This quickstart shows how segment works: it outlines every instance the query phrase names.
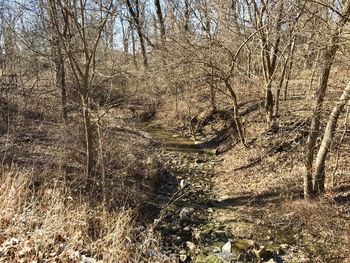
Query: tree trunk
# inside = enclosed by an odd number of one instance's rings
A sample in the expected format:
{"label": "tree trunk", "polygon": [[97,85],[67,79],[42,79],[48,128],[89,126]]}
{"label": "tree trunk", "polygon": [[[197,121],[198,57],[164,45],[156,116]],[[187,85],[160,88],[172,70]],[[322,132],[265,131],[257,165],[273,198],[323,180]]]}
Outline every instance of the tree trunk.
{"label": "tree trunk", "polygon": [[305,157],[305,163],[304,186],[304,196],[307,200],[316,196],[313,187],[312,173],[312,169],[314,157],[314,150],[316,143],[317,138],[319,134],[320,122],[324,98],[326,91],[328,83],[330,73],[336,52],[338,47],[339,35],[337,34],[332,37],[332,42],[329,48],[327,48],[324,55],[323,66],[321,70],[319,84],[316,93],[316,98],[315,107],[313,111],[310,130],[306,146]]}
{"label": "tree trunk", "polygon": [[120,20],[122,29],[123,49],[123,51],[125,54],[126,56],[129,52],[129,43],[130,27],[130,23],[127,29],[123,19]]}
{"label": "tree trunk", "polygon": [[210,85],[211,100],[211,104],[212,112],[215,112],[217,110],[216,103],[216,89],[213,82],[211,82]]}
{"label": "tree trunk", "polygon": [[95,139],[94,141],[94,134],[93,127],[91,119],[90,110],[90,105],[89,98],[84,96],[83,101],[83,109],[84,125],[85,131],[86,153],[86,171],[87,177],[91,177],[93,174],[94,170],[96,167],[95,144],[94,146]]}
{"label": "tree trunk", "polygon": [[142,28],[138,28],[137,30],[140,42],[141,50],[143,58],[143,64],[145,68],[148,68],[148,61],[146,49],[145,43],[141,29]]}
{"label": "tree trunk", "polygon": [[290,60],[294,51],[295,45],[295,39],[293,39],[290,45],[289,53],[283,66],[279,84],[277,88],[276,94],[275,113],[274,112],[275,117],[277,117],[279,113],[279,107],[280,99],[280,95],[284,80],[285,80],[286,70],[288,66]]}
{"label": "tree trunk", "polygon": [[333,138],[334,138],[334,134],[340,114],[344,108],[349,99],[350,95],[350,81],[348,83],[335,107],[334,107],[327,123],[322,142],[316,158],[314,182],[314,191],[315,195],[319,195],[323,193],[325,188],[325,164],[327,155]]}
{"label": "tree trunk", "polygon": [[147,56],[145,40],[142,31],[142,27],[140,19],[139,0],[136,0],[135,5],[135,11],[131,4],[130,0],[128,0],[126,1],[128,9],[136,28],[140,43],[141,50],[143,58],[143,63],[145,68],[147,69],[148,67],[148,60]]}
{"label": "tree trunk", "polygon": [[114,48],[114,34],[115,22],[116,16],[111,16],[110,19],[107,24],[108,25],[107,34],[108,38],[107,41],[109,48],[113,50]]}
{"label": "tree trunk", "polygon": [[65,77],[65,66],[63,56],[60,50],[55,60],[56,72],[56,86],[61,92],[61,97],[62,115],[63,119],[67,124],[68,118],[67,99],[67,95]]}
{"label": "tree trunk", "polygon": [[[67,95],[65,77],[65,66],[64,59],[62,51],[62,44],[60,39],[59,36],[60,33],[55,30],[52,30],[52,43],[51,47],[53,58],[53,60],[55,64],[55,69],[56,87],[61,93],[61,103],[62,117],[65,123],[67,123],[68,114],[67,109]],[[51,27],[54,29],[55,18],[52,12],[49,12]],[[65,35],[65,31],[66,29],[64,27],[62,34]],[[53,3],[49,4],[53,5]]]}
{"label": "tree trunk", "polygon": [[189,32],[190,30],[190,17],[191,9],[190,11],[191,7],[190,2],[192,0],[185,0],[185,12],[184,10],[185,21],[184,28],[186,32]]}
{"label": "tree trunk", "polygon": [[233,101],[234,116],[233,116],[238,134],[240,139],[242,143],[245,147],[248,147],[242,126],[239,113],[239,107],[237,99],[237,97],[228,80],[225,80],[225,84],[227,89],[229,90],[231,97]]}
{"label": "tree trunk", "polygon": [[291,78],[293,66],[294,59],[295,45],[295,38],[293,41],[293,45],[290,56],[289,61],[288,69],[286,79],[284,90],[284,99],[286,102],[288,93],[289,82]]}
{"label": "tree trunk", "polygon": [[269,82],[266,86],[265,91],[265,106],[264,104],[265,110],[265,115],[268,129],[270,127],[273,121],[273,107],[274,103],[272,91],[272,84],[270,80]]}
{"label": "tree trunk", "polygon": [[233,13],[232,15],[233,17],[233,28],[235,36],[235,38],[242,34],[241,33],[241,32],[239,24],[238,19],[237,5],[237,0],[231,0],[231,9]]}
{"label": "tree trunk", "polygon": [[308,99],[311,99],[312,95],[311,96],[313,84],[315,74],[316,74],[317,65],[318,65],[319,56],[320,52],[318,52],[316,59],[314,63],[312,72],[311,74],[309,87],[307,95]]}
{"label": "tree trunk", "polygon": [[136,48],[135,33],[133,29],[131,29],[131,33],[132,47],[132,53],[134,65],[137,70],[138,66],[138,65],[136,57]]}
{"label": "tree trunk", "polygon": [[165,27],[163,15],[160,3],[160,0],[154,0],[155,8],[156,6],[156,11],[158,19],[159,24],[160,32],[162,43],[163,47],[164,46],[165,38]]}
{"label": "tree trunk", "polygon": [[331,186],[334,187],[337,185],[336,175],[338,170],[339,164],[340,153],[340,149],[345,138],[347,131],[349,127],[349,123],[348,125],[349,120],[350,106],[348,105],[344,122],[344,129],[340,139],[337,146],[336,155],[335,165],[331,178]]}
{"label": "tree trunk", "polygon": [[248,63],[247,67],[247,71],[246,75],[249,80],[251,77],[251,73],[252,69],[251,69],[252,53],[250,49],[248,51],[247,65]]}
{"label": "tree trunk", "polygon": [[[314,150],[316,142],[319,132],[320,124],[320,120],[324,98],[326,91],[329,77],[336,53],[338,49],[339,45],[340,34],[343,26],[347,23],[350,12],[350,1],[348,1],[344,7],[343,13],[339,19],[337,26],[334,30],[331,36],[331,42],[329,46],[325,49],[323,57],[323,65],[320,74],[320,78],[318,87],[316,92],[316,96],[315,107],[312,114],[312,118],[310,130],[306,147],[305,156],[304,190],[304,197],[307,199],[314,197],[317,197],[321,193],[319,183],[317,183],[317,190],[315,193],[316,187],[315,189],[313,185],[312,174],[312,170],[314,155]],[[319,162],[318,170],[322,171],[322,162]]]}

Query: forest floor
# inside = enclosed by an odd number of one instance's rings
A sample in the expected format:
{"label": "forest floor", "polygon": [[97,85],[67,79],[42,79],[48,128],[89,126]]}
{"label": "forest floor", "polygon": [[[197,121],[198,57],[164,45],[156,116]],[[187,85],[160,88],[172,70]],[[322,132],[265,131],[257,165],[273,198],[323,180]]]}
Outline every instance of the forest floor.
{"label": "forest floor", "polygon": [[[302,166],[301,159],[287,158],[291,152],[274,153],[264,158],[258,165],[234,171],[238,167],[244,166],[244,161],[249,162],[249,158],[256,156],[256,149],[246,149],[236,145],[236,151],[231,151],[221,156],[214,156],[211,149],[196,149],[196,144],[191,148],[191,144],[179,138],[178,142],[172,137],[171,148],[165,147],[160,156],[172,179],[167,180],[168,184],[163,186],[162,190],[165,194],[158,197],[165,200],[162,213],[157,224],[164,238],[162,248],[169,262],[181,260],[185,262],[350,262],[348,244],[350,231],[348,221],[350,217],[349,190],[344,185],[320,200],[309,203],[302,199]],[[229,254],[226,248],[231,242],[231,248]],[[244,152],[246,160],[241,157]]]}
{"label": "forest floor", "polygon": [[[288,107],[297,109],[291,114],[282,116],[278,131],[264,132],[264,122],[255,115],[256,121],[245,128],[251,145],[247,148],[236,142],[228,152],[215,156],[215,149],[205,142],[208,138],[202,138],[198,141],[192,141],[158,129],[148,129],[151,135],[163,142],[165,149],[161,155],[164,164],[175,179],[176,187],[171,198],[167,199],[159,228],[165,238],[162,249],[171,258],[185,262],[339,262],[350,262],[349,238],[350,234],[350,186],[349,168],[345,161],[347,149],[339,152],[341,169],[336,174],[336,187],[329,189],[323,198],[311,202],[303,201],[303,153],[307,132],[308,121],[302,105],[298,102],[288,102]],[[327,173],[332,174],[335,164],[334,156],[328,160]],[[181,181],[186,184],[183,189],[179,186]]]}
{"label": "forest floor", "polygon": [[[278,131],[265,132],[262,118],[256,109],[248,103],[243,110],[251,121],[244,126],[250,147],[245,149],[236,139],[234,132],[225,130],[224,121],[215,119],[207,123],[196,140],[182,137],[178,129],[166,129],[157,119],[146,123],[135,123],[130,112],[116,110],[107,115],[106,122],[108,129],[105,133],[109,146],[106,157],[112,157],[107,168],[119,172],[108,178],[110,192],[114,192],[116,201],[111,205],[118,205],[125,200],[122,194],[127,187],[134,186],[134,190],[126,194],[132,200],[144,200],[138,203],[136,226],[131,229],[125,228],[122,233],[138,232],[138,238],[145,236],[144,240],[134,240],[136,248],[148,240],[159,239],[158,248],[151,247],[138,258],[152,254],[152,261],[140,260],[136,262],[277,262],[350,262],[350,188],[349,167],[346,162],[347,150],[341,152],[336,186],[321,199],[310,202],[304,201],[302,195],[303,151],[306,134],[307,120],[303,105],[299,102],[288,101],[283,107],[295,109],[281,117]],[[47,239],[69,244],[72,254],[77,253],[81,256],[112,259],[118,255],[125,258],[131,255],[123,255],[126,245],[123,237],[119,236],[115,244],[121,243],[112,253],[100,246],[101,238],[91,237],[91,228],[102,228],[93,231],[93,236],[109,233],[111,239],[115,232],[107,232],[112,214],[98,223],[91,219],[104,216],[96,212],[93,204],[67,207],[67,195],[46,200],[46,189],[55,183],[67,182],[76,193],[70,196],[76,201],[85,190],[78,161],[81,156],[69,155],[71,160],[57,158],[63,150],[58,143],[65,132],[53,117],[39,114],[37,105],[27,103],[31,108],[22,111],[15,137],[9,136],[6,128],[1,129],[0,143],[4,146],[1,150],[3,164],[12,163],[18,168],[26,167],[39,174],[44,194],[44,206],[62,198],[58,212],[65,217],[58,217],[67,227],[81,208],[92,207],[81,215],[81,222],[73,229],[51,229],[52,225],[42,223],[50,217],[42,218],[41,211],[33,212],[30,204],[19,209],[15,197],[8,213],[8,203],[3,201],[0,205],[6,208],[1,215],[0,262],[8,262],[9,257],[19,259],[21,244],[18,237],[39,243],[31,237],[40,237],[47,248],[47,254],[40,255],[51,263],[62,255],[61,247],[48,244]],[[74,153],[81,145],[72,128],[71,138],[65,138],[66,151]],[[57,168],[64,169],[64,175],[47,184]],[[233,142],[228,151],[218,155],[217,149],[228,142]],[[335,162],[333,157],[328,162],[327,173],[332,174]],[[3,200],[13,198],[15,193],[4,191]],[[158,167],[151,167],[148,156],[157,159]],[[35,248],[28,252],[32,258],[38,256]],[[156,186],[153,190],[147,175],[150,175]],[[78,235],[74,241],[62,241],[73,235]],[[66,262],[75,262],[69,255],[64,255]],[[20,214],[26,221],[14,221]],[[152,170],[158,169],[158,176],[154,175]],[[133,220],[127,214],[125,222]],[[28,211],[32,211],[31,218],[27,218]],[[80,229],[87,230],[83,237]],[[2,107],[13,107],[11,103]],[[52,211],[53,219],[58,216]],[[53,112],[43,109],[42,112]],[[17,110],[10,108],[9,112]]]}

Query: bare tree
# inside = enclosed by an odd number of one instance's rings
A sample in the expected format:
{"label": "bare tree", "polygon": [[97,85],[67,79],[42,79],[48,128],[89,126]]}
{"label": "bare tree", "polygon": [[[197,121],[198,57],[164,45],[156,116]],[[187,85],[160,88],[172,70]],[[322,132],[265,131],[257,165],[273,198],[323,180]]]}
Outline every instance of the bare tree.
{"label": "bare tree", "polygon": [[52,45],[52,53],[53,59],[55,66],[56,81],[56,85],[57,89],[61,91],[62,116],[65,122],[67,122],[67,115],[68,111],[67,106],[67,91],[66,87],[65,66],[64,55],[63,55],[61,39],[59,35],[60,33],[65,39],[67,32],[67,25],[63,25],[59,24],[59,28],[55,28],[54,21],[58,18],[52,17],[53,13],[49,12],[50,21],[52,30],[52,37],[51,41]]}
{"label": "bare tree", "polygon": [[[324,188],[323,175],[318,174],[322,172],[322,167],[323,163],[322,158],[323,153],[320,153],[319,160],[317,178],[317,183],[313,181],[313,170],[312,172],[314,158],[314,154],[316,143],[320,130],[321,118],[321,114],[323,110],[323,104],[328,84],[330,73],[339,45],[341,32],[344,26],[348,21],[350,13],[350,1],[347,1],[343,7],[342,13],[338,14],[338,20],[337,20],[330,36],[330,40],[323,53],[322,60],[322,66],[320,72],[320,77],[315,96],[315,103],[311,118],[311,122],[310,131],[306,145],[305,158],[304,190],[304,197],[307,199],[313,198],[318,196],[322,193]],[[332,126],[329,127],[329,132],[332,132]]]}
{"label": "bare tree", "polygon": [[[92,16],[88,16],[88,10],[86,1],[79,2],[67,0],[59,0],[57,1],[49,0],[48,4],[50,15],[53,19],[52,23],[54,27],[55,32],[59,38],[69,62],[70,67],[79,93],[81,97],[81,106],[83,114],[85,129],[86,157],[86,172],[89,177],[95,172],[97,162],[96,151],[97,153],[96,136],[97,133],[92,118],[91,99],[91,95],[94,88],[94,81],[96,77],[96,53],[101,39],[102,33],[109,18],[112,13],[115,6],[112,0],[107,3],[104,1],[97,2],[95,8],[92,12],[96,13]],[[94,26],[89,31],[88,27],[89,24]],[[66,31],[61,30],[62,26]]]}
{"label": "bare tree", "polygon": [[[249,9],[249,17],[255,28],[259,32],[261,47],[261,61],[264,75],[265,85],[265,110],[266,120],[268,127],[272,124],[273,118],[273,112],[274,102],[272,90],[272,86],[277,70],[277,60],[280,52],[281,34],[282,22],[284,7],[284,1],[279,1],[279,3],[275,4],[263,1],[261,2],[255,0],[250,2],[246,0],[246,4]],[[276,15],[273,27],[271,25],[274,13]]]}
{"label": "bare tree", "polygon": [[158,19],[160,31],[161,39],[163,43],[161,44],[164,45],[166,29],[165,31],[165,24],[163,16],[162,8],[161,7],[160,0],[154,0],[154,4],[156,8],[156,12]]}
{"label": "bare tree", "polygon": [[328,154],[332,140],[333,140],[339,117],[345,106],[349,100],[350,96],[350,81],[349,81],[340,98],[336,105],[334,107],[328,120],[327,125],[324,132],[323,139],[316,158],[314,180],[314,194],[319,195],[323,193],[325,189],[325,168],[326,158]]}
{"label": "bare tree", "polygon": [[135,4],[132,4],[130,0],[126,0],[126,3],[133,23],[134,23],[139,38],[143,59],[143,63],[145,68],[148,68],[148,61],[146,49],[145,36],[144,36],[142,27],[141,18],[140,4],[139,0],[135,0]]}

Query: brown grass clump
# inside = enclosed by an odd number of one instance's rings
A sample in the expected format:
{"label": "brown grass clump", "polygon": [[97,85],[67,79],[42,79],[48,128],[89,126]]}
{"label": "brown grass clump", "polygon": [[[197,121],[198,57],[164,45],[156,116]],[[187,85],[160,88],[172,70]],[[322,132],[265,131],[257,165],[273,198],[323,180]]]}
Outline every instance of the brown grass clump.
{"label": "brown grass clump", "polygon": [[[350,216],[349,201],[349,186],[350,178],[346,172],[348,168],[347,164],[342,163],[342,173],[339,174],[338,187],[333,188],[328,184],[327,192],[324,198],[310,202],[303,200],[302,190],[304,169],[303,160],[303,140],[295,141],[288,147],[269,152],[271,148],[298,136],[297,131],[287,132],[282,131],[277,134],[261,135],[251,148],[245,149],[240,145],[236,146],[234,151],[230,151],[224,155],[224,162],[216,168],[219,174],[215,179],[214,192],[219,201],[220,208],[216,213],[216,219],[220,222],[224,222],[234,234],[255,240],[264,244],[272,240],[276,244],[286,244],[290,246],[288,257],[291,262],[350,262],[349,253],[350,230],[349,221]],[[329,158],[326,176],[330,177],[335,165]],[[260,157],[259,162],[251,161]],[[345,154],[340,156],[345,159]]]}
{"label": "brown grass clump", "polygon": [[283,215],[284,221],[289,221],[295,234],[297,235],[301,246],[312,256],[314,262],[350,262],[349,254],[350,252],[349,247],[350,227],[348,223],[350,212],[349,208],[334,203],[330,196],[326,198],[313,203],[300,200],[285,202],[280,209]]}
{"label": "brown grass clump", "polygon": [[79,262],[86,258],[91,257],[102,262],[131,262],[131,256],[135,254],[131,244],[133,224],[132,213],[126,209],[114,212],[108,212],[102,207],[90,208],[84,200],[75,200],[71,197],[69,189],[63,184],[58,182],[52,187],[42,186],[37,190],[31,182],[32,175],[27,172],[17,171],[12,173],[5,173],[1,174],[0,195],[0,262],[32,262],[32,260],[48,262]]}

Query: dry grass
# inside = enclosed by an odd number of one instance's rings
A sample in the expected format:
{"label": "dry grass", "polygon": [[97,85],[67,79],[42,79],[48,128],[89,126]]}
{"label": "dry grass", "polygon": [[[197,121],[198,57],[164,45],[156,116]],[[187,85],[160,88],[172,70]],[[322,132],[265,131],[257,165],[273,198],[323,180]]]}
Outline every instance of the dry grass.
{"label": "dry grass", "polygon": [[[235,167],[240,167],[261,154],[272,145],[281,141],[286,141],[294,133],[279,134],[260,136],[253,148],[245,149],[241,146],[237,146],[231,151],[224,155],[224,161],[218,169],[219,176],[215,179],[214,190],[220,206],[216,215],[217,220],[229,227],[234,235],[251,238],[260,242],[266,242],[266,236],[271,236],[277,240],[276,242],[288,243],[290,238],[296,238],[292,243],[293,249],[291,253],[291,262],[350,262],[349,252],[349,244],[350,228],[348,223],[350,215],[349,198],[349,189],[350,177],[344,174],[339,179],[340,186],[332,191],[328,185],[328,192],[324,198],[313,202],[307,202],[302,199],[302,184],[304,168],[303,163],[303,142],[297,144],[287,151],[277,152],[262,156],[261,162],[245,169],[234,171]],[[328,162],[327,176],[331,174],[334,159],[330,158]],[[349,167],[342,162],[342,170],[347,171]],[[280,234],[275,233],[282,233],[282,239]]]}
{"label": "dry grass", "polygon": [[79,262],[85,257],[92,257],[103,262],[131,262],[136,255],[135,248],[131,243],[133,239],[133,217],[131,211],[121,210],[114,212],[108,212],[102,206],[91,209],[86,201],[73,199],[70,194],[70,190],[61,183],[57,182],[53,187],[42,186],[37,190],[32,183],[33,176],[30,172],[18,171],[1,175],[0,196],[0,262]]}
{"label": "dry grass", "polygon": [[310,255],[312,259],[312,262],[350,262],[349,252],[350,253],[349,243],[350,241],[350,227],[349,223],[350,215],[350,211],[349,206],[339,205],[333,201],[333,196],[330,195],[323,199],[316,202],[306,202],[301,200],[291,201],[285,201],[281,207],[280,211],[283,216],[279,219],[285,222],[290,221],[291,230],[297,235],[299,246],[305,249]]}

